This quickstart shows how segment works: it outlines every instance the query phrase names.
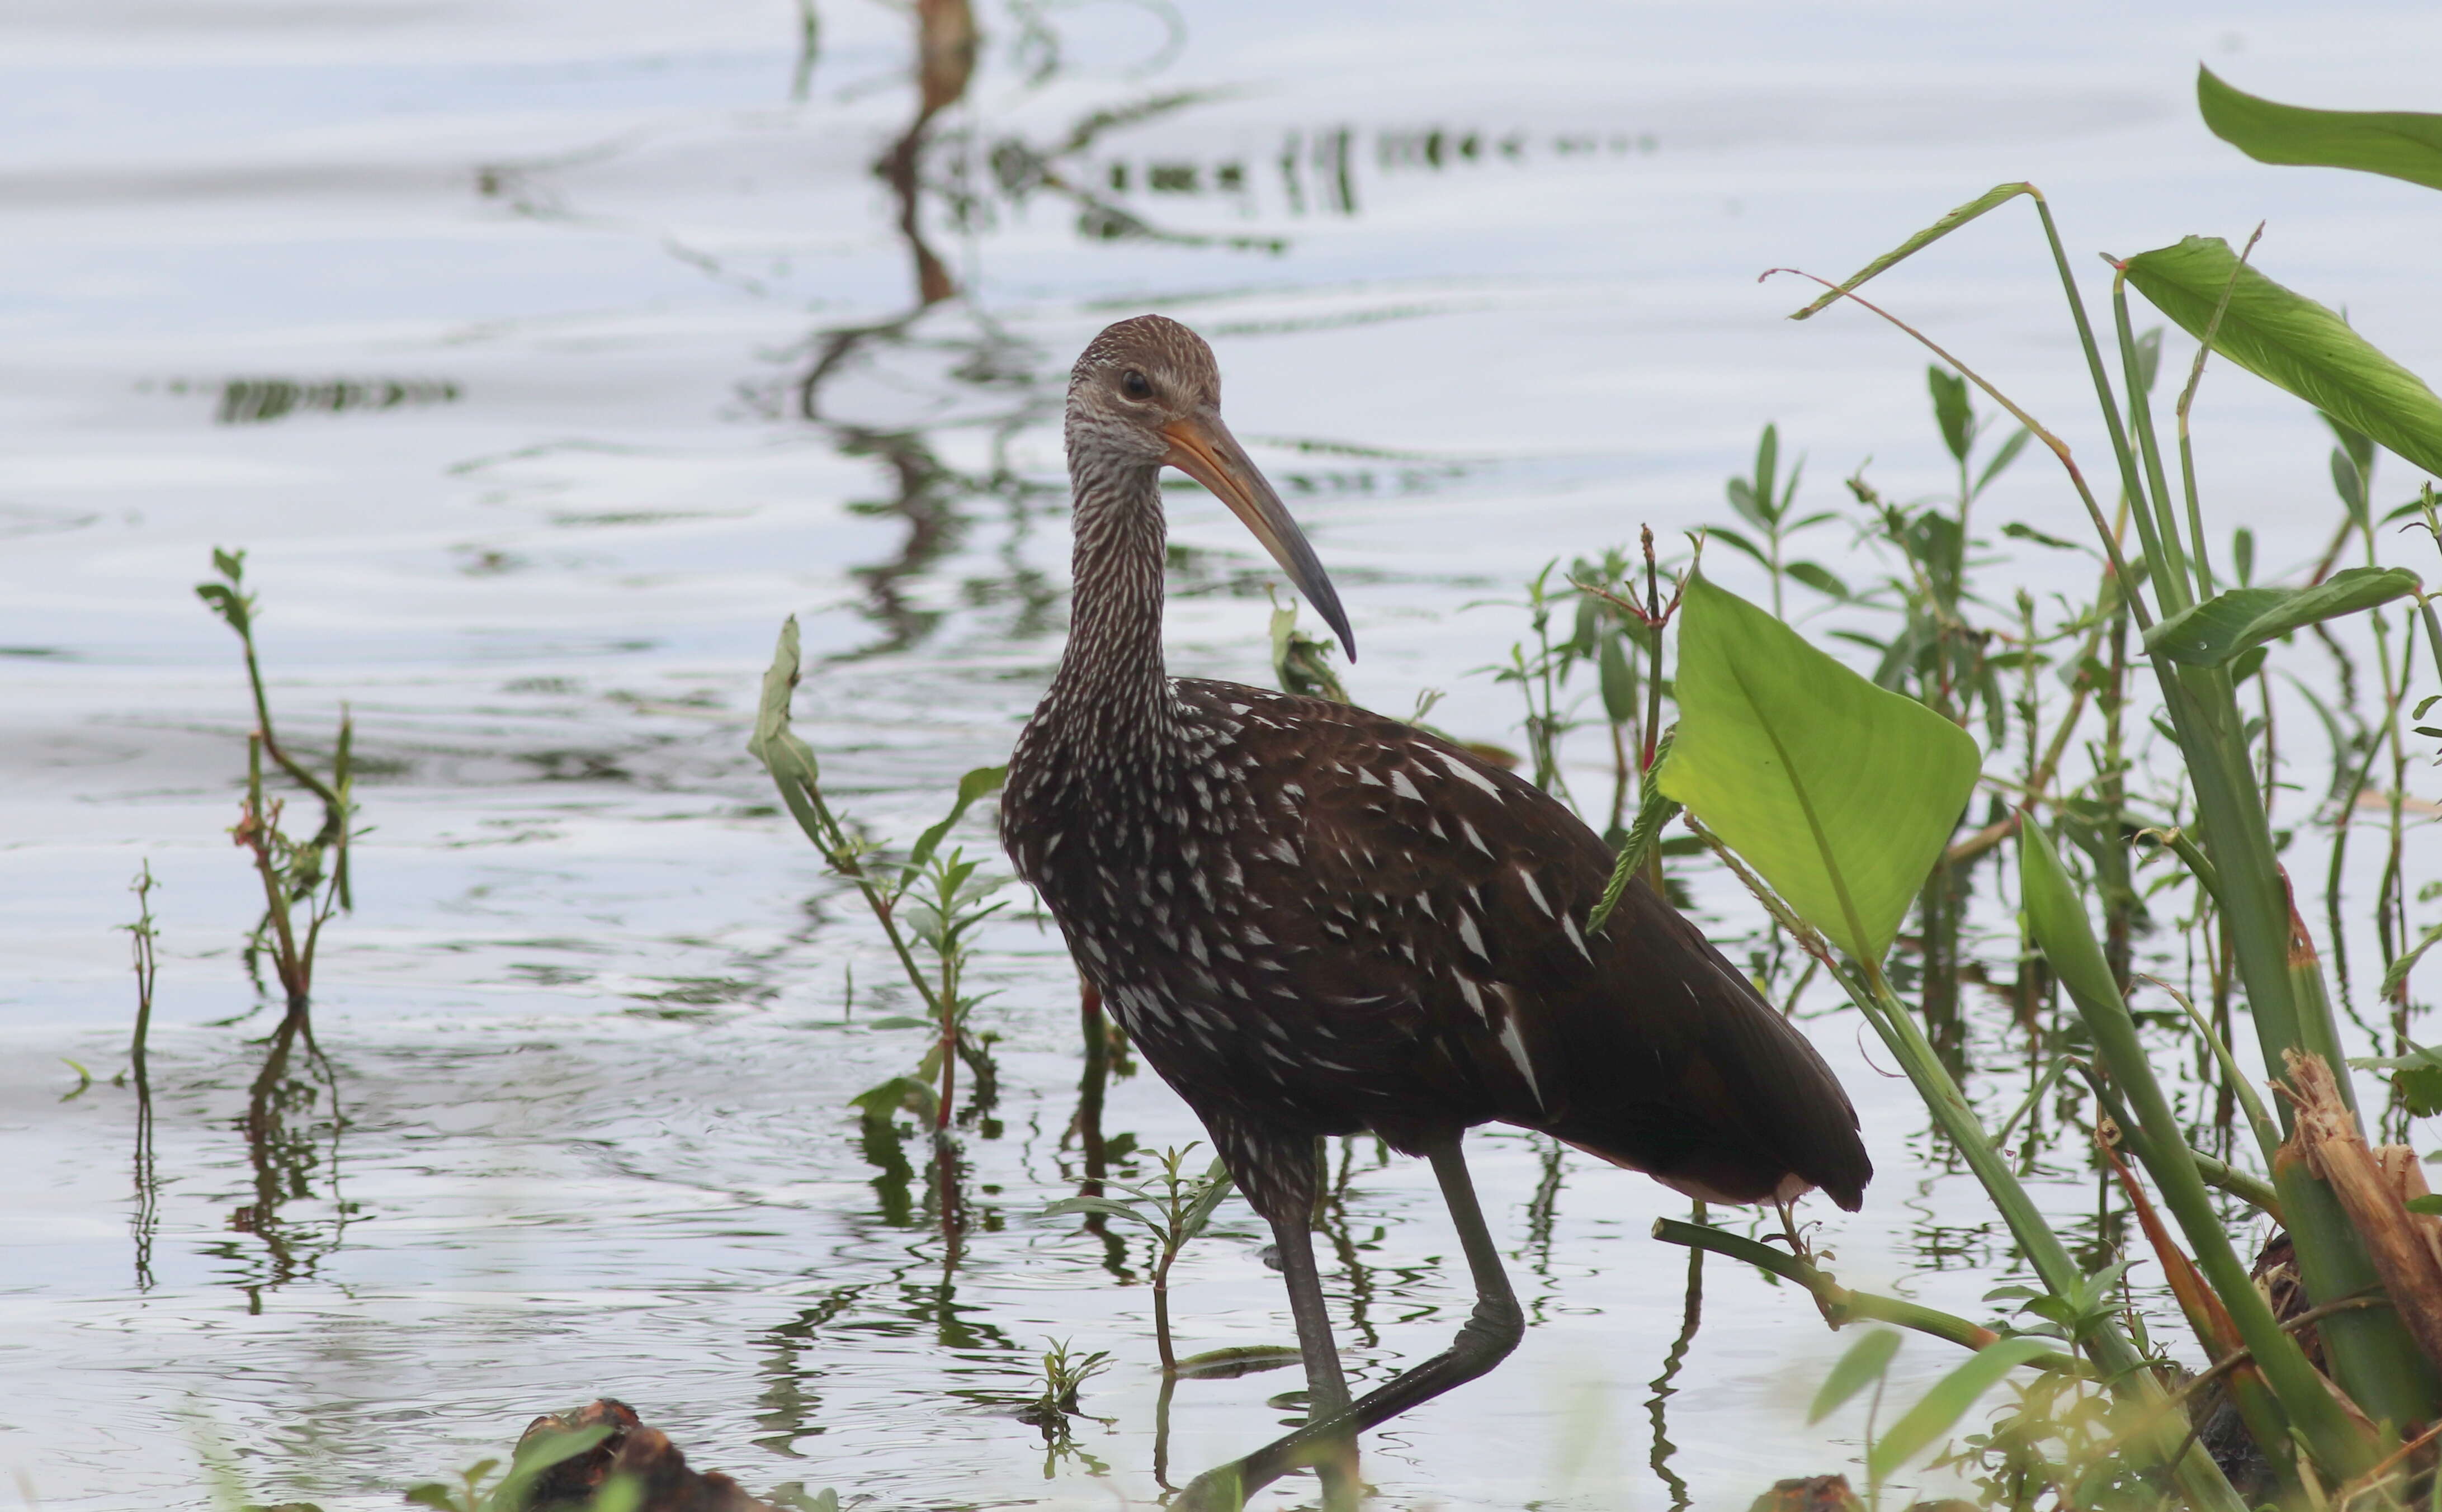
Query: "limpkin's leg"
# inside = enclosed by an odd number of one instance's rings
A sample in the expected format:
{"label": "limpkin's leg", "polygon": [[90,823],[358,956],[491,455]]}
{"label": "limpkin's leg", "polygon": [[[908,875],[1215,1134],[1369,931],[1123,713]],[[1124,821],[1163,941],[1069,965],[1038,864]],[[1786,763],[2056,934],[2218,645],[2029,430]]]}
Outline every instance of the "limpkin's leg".
{"label": "limpkin's leg", "polygon": [[1245,1496],[1298,1466],[1313,1464],[1335,1445],[1352,1442],[1358,1433],[1488,1372],[1513,1350],[1522,1335],[1523,1321],[1480,1208],[1457,1137],[1428,1152],[1467,1258],[1477,1294],[1474,1311],[1449,1348],[1357,1400],[1345,1412],[1329,1418],[1317,1412],[1302,1428],[1233,1464],[1207,1473],[1189,1486],[1180,1508],[1236,1507]]}
{"label": "limpkin's leg", "polygon": [[1303,1213],[1271,1220],[1277,1249],[1289,1297],[1308,1385],[1310,1418],[1318,1421],[1347,1412],[1350,1399],[1333,1335],[1312,1247],[1311,1230]]}
{"label": "limpkin's leg", "polygon": [[[1346,1415],[1350,1400],[1314,1258],[1309,1202],[1301,1204],[1298,1212],[1270,1220],[1297,1331],[1307,1381],[1308,1423],[1313,1424]],[[1335,1442],[1318,1442],[1310,1448],[1307,1460],[1321,1480],[1327,1512],[1355,1507],[1358,1485],[1355,1431]],[[1241,1488],[1240,1496],[1255,1488],[1250,1485]]]}

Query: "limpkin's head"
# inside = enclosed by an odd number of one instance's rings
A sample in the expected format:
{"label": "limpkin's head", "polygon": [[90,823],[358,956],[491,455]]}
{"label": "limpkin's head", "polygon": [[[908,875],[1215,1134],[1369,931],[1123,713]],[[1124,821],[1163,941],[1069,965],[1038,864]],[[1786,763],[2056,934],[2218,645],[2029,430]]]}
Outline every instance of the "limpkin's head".
{"label": "limpkin's head", "polygon": [[1220,375],[1206,341],[1185,325],[1148,314],[1108,326],[1087,346],[1072,372],[1066,414],[1066,442],[1072,463],[1177,467],[1211,490],[1245,523],[1339,637],[1351,661],[1355,659],[1353,636],[1333,585],[1276,492],[1251,462],[1220,418]]}

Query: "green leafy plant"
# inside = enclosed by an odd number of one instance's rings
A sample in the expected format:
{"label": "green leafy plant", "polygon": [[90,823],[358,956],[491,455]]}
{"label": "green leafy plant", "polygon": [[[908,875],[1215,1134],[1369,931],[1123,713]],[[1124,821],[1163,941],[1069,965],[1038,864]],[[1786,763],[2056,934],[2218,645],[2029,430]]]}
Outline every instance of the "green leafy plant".
{"label": "green leafy plant", "polygon": [[819,763],[811,747],[792,731],[790,707],[800,666],[798,628],[792,616],[780,630],[774,661],[765,674],[756,727],[747,748],[770,773],[791,815],[837,873],[850,881],[865,899],[926,1013],[923,1017],[884,1017],[869,1028],[929,1028],[935,1037],[913,1078],[894,1077],[852,1100],[869,1127],[904,1108],[931,1123],[942,1170],[943,1221],[952,1222],[947,1139],[956,1102],[957,1067],[963,1062],[976,1072],[979,1094],[991,1086],[989,1047],[969,1027],[970,1012],[980,999],[964,990],[972,932],[1006,903],[989,901],[1001,884],[957,850],[941,855],[940,845],[973,805],[999,791],[1006,768],[979,768],[963,775],[949,811],[898,858],[841,821],[822,792]]}
{"label": "green leafy plant", "polygon": [[[421,1482],[405,1491],[406,1501],[441,1512],[523,1512],[527,1496],[537,1479],[553,1466],[590,1451],[613,1433],[611,1426],[598,1425],[561,1432],[535,1434],[520,1444],[504,1469],[498,1458],[484,1458],[458,1472],[454,1485],[447,1482]],[[605,1486],[595,1504],[595,1512],[632,1512],[641,1502],[641,1489],[631,1478],[620,1477]]]}
{"label": "green leafy plant", "polygon": [[[248,783],[232,840],[250,854],[264,893],[266,909],[249,938],[244,959],[251,974],[264,954],[269,954],[292,1021],[302,1022],[309,1009],[316,955],[322,928],[336,913],[351,909],[350,849],[354,818],[353,720],[343,707],[328,778],[317,774],[288,751],[275,731],[253,635],[260,601],[245,588],[245,552],[215,549],[211,556],[220,578],[196,585],[197,595],[239,636],[256,719],[248,742]],[[322,804],[322,824],[301,840],[283,829],[284,802],[264,796],[264,756]]]}
{"label": "green leafy plant", "polygon": [[1904,1339],[1897,1331],[1880,1329],[1865,1332],[1838,1361],[1810,1404],[1808,1422],[1819,1423],[1865,1390],[1872,1389],[1865,1430],[1868,1507],[1880,1509],[1883,1485],[1890,1476],[1946,1435],[1982,1395],[2013,1371],[2051,1353],[2045,1339],[2027,1338],[1999,1339],[1977,1351],[1925,1391],[1886,1430],[1877,1433],[1876,1425],[1889,1368]]}
{"label": "green leafy plant", "polygon": [[[1799,313],[1812,316],[1904,258],[2014,198],[2032,199],[2056,263],[2112,443],[2124,502],[2121,519],[2140,537],[2141,576],[2065,443],[1938,345],[1933,352],[2023,423],[2058,458],[2095,526],[2115,595],[2136,630],[2185,774],[2190,819],[2166,833],[2251,1004],[2269,1074],[2338,1066],[2340,1037],[2318,960],[2294,927],[2269,811],[2269,724],[2243,717],[2234,695],[2273,639],[2416,592],[2413,575],[2376,564],[2294,588],[2255,583],[2246,539],[2232,540],[2240,585],[2225,590],[2213,568],[2187,422],[2208,353],[2219,351],[2360,432],[2431,468],[2442,459],[2442,401],[2329,311],[2255,272],[2223,243],[2199,238],[2116,263],[2111,312],[2121,364],[2115,388],[2043,199],[2028,185],[2003,185],[1950,213]],[[2095,1084],[2123,1135],[2198,1257],[2190,1263],[2161,1229],[2148,1231],[2191,1323],[2215,1359],[2247,1357],[2231,1378],[2234,1398],[2289,1496],[2320,1484],[2390,1503],[2415,1466],[2407,1449],[2387,1453],[2371,1423],[2423,1424],[2442,1406],[2442,1384],[2405,1331],[2358,1307],[2321,1320],[2331,1381],[2315,1372],[2254,1288],[2144,1048],[2109,955],[2092,934],[2073,884],[2033,822],[2023,822],[2021,889],[2031,941],[2069,993],[2102,1059]],[[1718,836],[1757,872],[1750,880],[1777,917],[1821,956],[1901,1060],[1945,1134],[2001,1210],[2038,1280],[2023,1301],[2091,1357],[2123,1410],[2139,1413],[2117,1450],[2160,1455],[2191,1506],[2231,1506],[2228,1482],[2186,1448],[2177,1408],[2148,1377],[2098,1287],[2068,1257],[1889,992],[1878,960],[1889,935],[1869,928],[1847,878],[1889,850],[1882,831],[1836,838],[1803,801],[1777,824]],[[1781,720],[1720,721],[1691,739],[1698,708],[1756,702],[1754,665],[1804,661],[1795,651],[1761,644],[1778,625],[1751,610],[1757,642],[1736,660],[1683,647],[1678,690],[1683,725],[1663,787],[1704,817],[1807,783],[1781,728],[1837,742],[1866,730],[1862,719],[1775,688]],[[2359,1225],[2387,1222],[2362,1202],[2344,1208],[2317,1165],[2286,1142],[2269,1116],[2258,1122],[2265,1155],[2306,1284],[2320,1297],[2354,1297],[2382,1284],[2368,1248],[2395,1237]],[[2134,333],[2125,295],[2131,282],[2199,341],[2199,355],[2177,405],[2177,487],[2150,406],[2153,347]],[[2350,1124],[2346,1076],[2332,1071],[2319,1139]],[[2364,520],[2367,454],[2352,457],[2343,501]],[[1944,834],[1958,813],[1947,792],[1922,798],[1927,823]],[[1685,639],[1698,640],[1705,606],[1692,599]],[[2385,661],[2385,693],[2395,709],[2406,691]],[[2226,1085],[2256,1103],[2223,1054]],[[2125,841],[2098,833],[2090,845],[2106,855]]]}
{"label": "green leafy plant", "polygon": [[1707,537],[1721,540],[1762,565],[1771,575],[1773,613],[1783,614],[1783,577],[1791,577],[1835,599],[1850,597],[1850,588],[1827,569],[1811,560],[1788,561],[1785,549],[1789,537],[1837,518],[1830,510],[1795,517],[1795,500],[1803,470],[1803,461],[1791,467],[1784,483],[1778,476],[1778,428],[1768,423],[1759,439],[1751,478],[1731,477],[1724,489],[1734,512],[1761,537],[1760,544],[1737,529],[1718,525],[1707,528]]}
{"label": "green leafy plant", "polygon": [[1044,1209],[1046,1215],[1096,1214],[1125,1219],[1148,1230],[1157,1246],[1152,1286],[1157,1355],[1165,1376],[1179,1373],[1183,1367],[1175,1353],[1169,1310],[1169,1277],[1174,1264],[1185,1246],[1202,1233],[1233,1187],[1223,1161],[1215,1157],[1201,1176],[1185,1175],[1182,1165],[1195,1144],[1171,1148],[1161,1153],[1159,1174],[1144,1183],[1108,1182],[1108,1188],[1125,1195],[1083,1195],[1057,1200]]}

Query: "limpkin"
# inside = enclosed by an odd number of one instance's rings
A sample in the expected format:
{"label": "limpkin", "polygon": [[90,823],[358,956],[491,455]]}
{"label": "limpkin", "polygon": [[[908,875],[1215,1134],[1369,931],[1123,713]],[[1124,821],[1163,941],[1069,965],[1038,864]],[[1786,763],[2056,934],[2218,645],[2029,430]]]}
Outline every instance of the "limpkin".
{"label": "limpkin", "polygon": [[[1306,1426],[1198,1483],[1208,1503],[1312,1464],[1343,1501],[1356,1434],[1490,1369],[1517,1344],[1523,1326],[1460,1152],[1465,1130],[1491,1120],[1526,1127],[1707,1201],[1748,1204],[1820,1188],[1853,1211],[1871,1173],[1850,1102],[1822,1059],[1684,917],[1638,881],[1597,932],[1582,927],[1613,866],[1610,849],[1563,805],[1530,783],[1412,725],[1336,702],[1166,674],[1161,641],[1167,533],[1157,477],[1174,465],[1211,489],[1249,528],[1354,657],[1353,637],[1332,584],[1284,504],[1221,421],[1218,369],[1206,343],[1184,325],[1150,314],[1108,326],[1086,347],[1071,373],[1064,427],[1073,490],[1073,624],[1056,676],[1012,754],[1001,813],[1003,843],[1063,932],[1082,974],[1149,1063],[1201,1118],[1239,1188],[1273,1229],[1309,1383]],[[1477,1305],[1450,1349],[1350,1403],[1308,1237],[1320,1177],[1317,1138],[1367,1131],[1432,1163],[1472,1275]]]}

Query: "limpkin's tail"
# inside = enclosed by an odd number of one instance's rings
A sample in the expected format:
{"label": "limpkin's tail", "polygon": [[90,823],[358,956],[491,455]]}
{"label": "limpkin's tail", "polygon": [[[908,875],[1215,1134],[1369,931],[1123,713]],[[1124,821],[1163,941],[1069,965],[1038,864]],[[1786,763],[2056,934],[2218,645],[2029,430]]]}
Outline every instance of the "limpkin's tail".
{"label": "limpkin's tail", "polygon": [[1686,920],[1639,884],[1629,888],[1606,931],[1616,953],[1604,988],[1556,1015],[1550,1026],[1568,1085],[1558,1114],[1539,1125],[1563,1141],[1707,1201],[1753,1203],[1820,1188],[1846,1211],[1857,1211],[1872,1171],[1851,1103],[1820,1055]]}

